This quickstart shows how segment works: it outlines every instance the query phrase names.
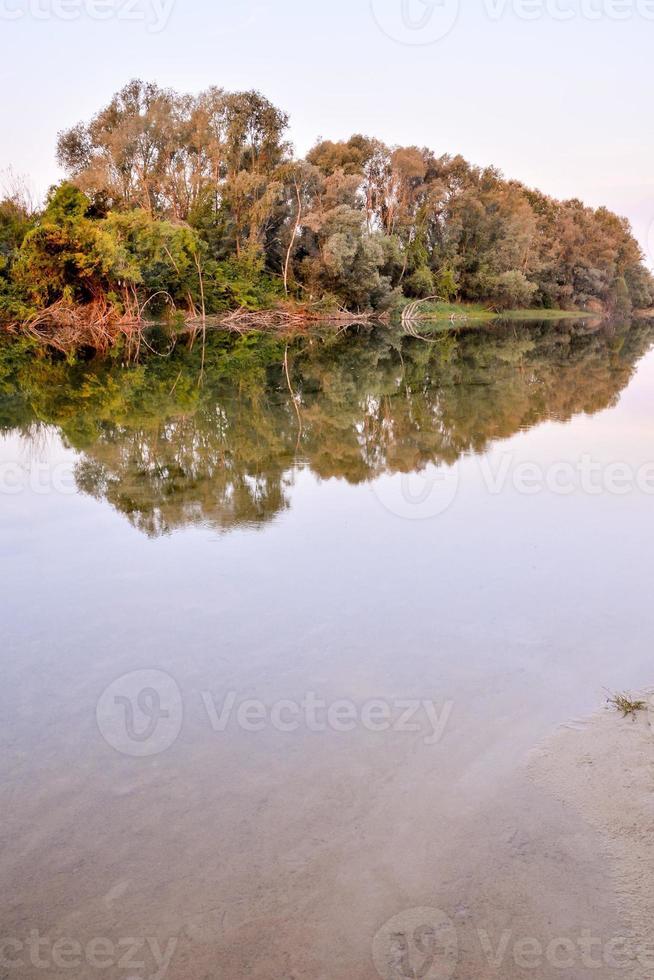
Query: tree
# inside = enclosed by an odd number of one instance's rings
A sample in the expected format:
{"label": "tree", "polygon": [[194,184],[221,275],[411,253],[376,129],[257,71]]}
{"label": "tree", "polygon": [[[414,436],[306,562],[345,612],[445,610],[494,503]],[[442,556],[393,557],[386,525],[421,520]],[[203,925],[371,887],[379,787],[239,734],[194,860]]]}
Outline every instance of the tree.
{"label": "tree", "polygon": [[98,299],[106,293],[108,285],[108,275],[116,259],[115,243],[98,222],[88,216],[91,205],[89,199],[72,184],[63,184],[50,195],[46,209],[40,221],[25,237],[14,267],[14,278],[34,305],[45,307],[63,298],[82,303]]}
{"label": "tree", "polygon": [[578,200],[558,201],[506,178],[494,167],[476,168],[460,156],[438,155],[419,146],[392,146],[358,133],[346,141],[319,141],[303,160],[294,159],[286,139],[288,116],[257,91],[233,92],[214,86],[197,95],[184,94],[136,79],[124,86],[93,118],[59,135],[58,158],[70,178],[52,192],[42,213],[35,215],[11,194],[0,205],[0,317],[24,316],[24,309],[43,309],[60,300],[83,305],[100,299],[119,308],[159,309],[164,301],[192,312],[240,306],[260,308],[283,299],[361,310],[384,309],[402,296],[492,303],[501,308],[526,305],[604,310],[621,314],[654,304],[654,282],[627,221],[604,208],[591,209]]}
{"label": "tree", "polygon": [[535,283],[530,282],[520,270],[510,270],[497,275],[491,285],[491,296],[497,306],[501,309],[509,309],[519,307],[530,307],[538,287]]}

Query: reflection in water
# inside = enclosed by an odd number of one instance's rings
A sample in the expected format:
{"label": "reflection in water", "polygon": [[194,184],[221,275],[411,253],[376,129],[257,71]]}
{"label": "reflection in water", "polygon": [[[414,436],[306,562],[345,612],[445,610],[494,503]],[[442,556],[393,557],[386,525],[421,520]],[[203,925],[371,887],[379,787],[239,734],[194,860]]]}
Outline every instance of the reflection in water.
{"label": "reflection in water", "polygon": [[[296,469],[307,466],[320,478],[338,477],[354,483],[372,480],[383,473],[414,472],[431,463],[452,464],[464,453],[481,453],[491,442],[550,419],[565,421],[578,412],[593,413],[613,404],[629,380],[637,362],[654,340],[654,328],[640,323],[594,329],[568,321],[560,324],[511,324],[436,336],[430,341],[408,336],[393,328],[320,330],[288,339],[258,334],[240,335],[212,334],[208,342],[203,380],[200,385],[200,350],[179,349],[169,358],[151,357],[146,365],[125,369],[115,362],[70,365],[21,355],[14,345],[0,350],[0,432],[16,431],[37,440],[45,425],[56,426],[65,442],[81,455],[75,471],[79,490],[107,500],[137,528],[152,537],[198,522],[223,529],[268,521],[289,505],[289,487]],[[288,342],[288,378],[283,364]]]}

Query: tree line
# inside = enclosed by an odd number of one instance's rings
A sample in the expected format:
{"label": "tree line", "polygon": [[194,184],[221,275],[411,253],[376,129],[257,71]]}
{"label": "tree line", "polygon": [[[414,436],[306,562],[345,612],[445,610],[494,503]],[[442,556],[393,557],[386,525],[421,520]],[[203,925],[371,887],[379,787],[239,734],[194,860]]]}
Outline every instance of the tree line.
{"label": "tree line", "polygon": [[588,309],[622,314],[654,304],[654,283],[627,220],[602,207],[594,210],[576,199],[561,202],[503,176],[496,168],[472,166],[460,156],[437,155],[427,148],[392,146],[359,134],[343,142],[321,141],[299,160],[287,139],[289,117],[257,91],[231,93],[215,87],[192,97],[134,79],[90,120],[60,134],[56,154],[67,180],[52,189],[42,210],[32,210],[17,192],[0,201],[0,319],[19,321],[61,302],[79,306],[101,303],[122,314],[176,310],[183,314],[216,313],[234,308],[263,309],[286,301],[313,311],[385,311],[399,308],[408,299],[436,297],[444,301],[482,302],[497,308]]}

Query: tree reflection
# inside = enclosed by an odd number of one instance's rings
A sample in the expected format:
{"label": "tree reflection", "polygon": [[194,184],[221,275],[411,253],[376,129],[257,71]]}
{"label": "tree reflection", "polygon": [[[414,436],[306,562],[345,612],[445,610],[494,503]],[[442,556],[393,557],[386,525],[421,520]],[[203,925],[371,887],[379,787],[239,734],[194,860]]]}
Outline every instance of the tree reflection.
{"label": "tree reflection", "polygon": [[[654,329],[639,323],[593,329],[568,322],[561,324],[512,324],[438,335],[426,341],[389,328],[313,331],[295,337],[212,335],[207,345],[203,383],[199,384],[200,352],[180,348],[169,358],[150,358],[146,365],[126,369],[113,362],[72,365],[37,359],[11,345],[0,349],[0,429],[36,436],[39,426],[55,425],[67,445],[80,452],[75,476],[80,491],[110,503],[143,533],[155,537],[189,525],[207,525],[224,530],[241,525],[260,526],[288,507],[294,474],[305,467],[322,479],[339,478],[358,484],[386,473],[417,471],[431,463],[453,464],[463,453],[483,453],[492,442],[547,420],[563,421],[580,412],[594,413],[615,403],[641,357],[654,340]],[[288,346],[288,378],[283,355]]]}

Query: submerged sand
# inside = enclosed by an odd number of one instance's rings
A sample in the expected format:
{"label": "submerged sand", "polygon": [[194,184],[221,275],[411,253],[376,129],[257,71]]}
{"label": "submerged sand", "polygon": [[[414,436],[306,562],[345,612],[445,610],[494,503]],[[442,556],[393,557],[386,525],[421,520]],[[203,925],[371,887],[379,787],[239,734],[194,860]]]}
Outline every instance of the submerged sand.
{"label": "submerged sand", "polygon": [[[646,712],[632,721],[607,710],[588,721],[565,726],[519,762],[488,747],[482,764],[459,766],[454,748],[389,743],[382,754],[365,747],[317,740],[311,745],[311,765],[300,765],[290,741],[256,763],[250,744],[240,759],[203,740],[185,774],[157,759],[137,776],[126,760],[108,757],[105,777],[97,767],[60,775],[59,807],[25,822],[28,805],[17,786],[7,828],[12,843],[1,862],[9,900],[5,935],[24,938],[35,924],[48,938],[49,977],[178,980],[401,980],[488,980],[495,978],[638,980],[654,977],[654,888],[654,740]],[[83,941],[85,954],[77,969],[53,964],[53,942],[64,937]],[[127,974],[117,958],[128,936],[149,937],[138,953],[143,967]],[[88,953],[98,936],[116,952],[108,970]],[[44,976],[21,950],[22,967],[7,972],[19,980]],[[107,776],[113,797],[98,792],[98,781]],[[87,800],[84,822],[78,819],[83,799]]]}
{"label": "submerged sand", "polygon": [[[625,717],[606,707],[588,719],[563,726],[533,753],[529,765],[529,774],[541,791],[557,800],[583,821],[589,840],[594,840],[603,857],[618,920],[625,925],[623,933],[595,944],[590,959],[614,971],[610,975],[645,980],[654,978],[654,712],[650,707]],[[646,695],[646,703],[653,704],[651,695]]]}

